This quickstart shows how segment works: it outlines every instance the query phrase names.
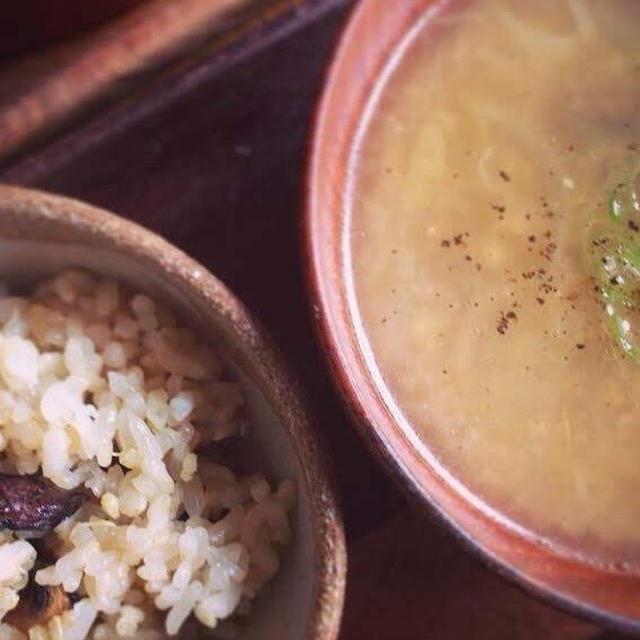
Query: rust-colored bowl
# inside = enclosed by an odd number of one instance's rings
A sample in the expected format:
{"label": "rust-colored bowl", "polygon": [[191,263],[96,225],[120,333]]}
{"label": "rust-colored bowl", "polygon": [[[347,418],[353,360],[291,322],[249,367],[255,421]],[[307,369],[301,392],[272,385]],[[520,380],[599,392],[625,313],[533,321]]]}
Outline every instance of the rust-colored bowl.
{"label": "rust-colored bowl", "polygon": [[346,190],[352,146],[367,103],[392,53],[428,8],[444,7],[455,0],[395,0],[391,3],[378,0],[361,0],[343,33],[327,76],[324,93],[318,106],[311,144],[303,238],[316,326],[334,376],[363,439],[393,475],[416,496],[429,505],[473,548],[501,572],[514,579],[529,591],[557,605],[622,630],[640,633],[640,576],[605,570],[556,554],[548,548],[518,535],[474,505],[445,480],[414,446],[405,428],[395,420],[376,384],[359,346],[345,286],[346,258],[343,251],[345,213],[348,206]]}
{"label": "rust-colored bowl", "polygon": [[237,298],[204,267],[155,234],[134,223],[76,200],[14,187],[0,186],[0,270],[2,281],[18,288],[27,287],[67,267],[81,267],[125,281],[176,309],[204,337],[213,343],[243,389],[253,428],[246,445],[253,448],[251,455],[272,478],[293,478],[297,487],[297,505],[293,520],[292,543],[283,551],[281,571],[257,598],[241,635],[242,640],[333,640],[337,637],[343,602],[346,565],[346,552],[341,518],[324,454],[317,440],[314,425],[297,385],[273,344]]}

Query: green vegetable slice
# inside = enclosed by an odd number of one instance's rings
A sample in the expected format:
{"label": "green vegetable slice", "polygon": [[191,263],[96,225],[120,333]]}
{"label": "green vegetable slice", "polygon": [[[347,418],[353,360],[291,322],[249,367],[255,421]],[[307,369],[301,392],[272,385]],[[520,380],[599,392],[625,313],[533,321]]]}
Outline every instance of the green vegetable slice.
{"label": "green vegetable slice", "polygon": [[588,235],[587,251],[589,268],[602,302],[606,327],[617,345],[626,354],[640,362],[640,348],[634,327],[640,327],[640,248],[632,234],[627,231],[621,222],[593,225]]}

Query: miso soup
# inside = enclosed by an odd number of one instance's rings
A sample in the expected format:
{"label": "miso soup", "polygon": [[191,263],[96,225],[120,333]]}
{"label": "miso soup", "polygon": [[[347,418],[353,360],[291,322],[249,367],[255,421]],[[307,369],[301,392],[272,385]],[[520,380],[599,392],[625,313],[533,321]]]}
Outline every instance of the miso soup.
{"label": "miso soup", "polygon": [[345,239],[348,284],[361,345],[389,403],[444,474],[494,515],[529,536],[599,563],[623,562],[640,570],[640,198],[640,3],[636,0],[470,0],[445,3],[426,13],[420,26],[395,53],[371,102],[353,150],[350,207]]}

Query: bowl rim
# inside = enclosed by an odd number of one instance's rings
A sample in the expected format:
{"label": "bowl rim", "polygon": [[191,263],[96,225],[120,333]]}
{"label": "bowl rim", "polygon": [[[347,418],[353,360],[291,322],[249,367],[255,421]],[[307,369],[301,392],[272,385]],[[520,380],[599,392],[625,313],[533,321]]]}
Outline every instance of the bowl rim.
{"label": "bowl rim", "polygon": [[[249,355],[253,370],[246,372],[263,395],[285,429],[298,459],[309,499],[314,556],[313,578],[315,583],[306,635],[311,640],[334,640],[338,635],[344,601],[346,578],[346,544],[342,519],[330,462],[316,430],[316,422],[308,406],[305,394],[278,348],[261,324],[228,288],[204,266],[154,232],[137,223],[83,201],[35,189],[0,184],[0,217],[9,213],[28,224],[53,224],[69,230],[78,230],[80,235],[108,250],[118,250],[137,260],[157,265],[158,269],[195,294],[210,306],[245,354]],[[5,229],[0,232],[2,238],[19,239],[23,236],[18,229]]]}
{"label": "bowl rim", "polygon": [[[548,548],[509,529],[466,501],[421,458],[393,417],[372,378],[358,342],[342,277],[343,261],[340,238],[345,206],[344,193],[352,144],[366,104],[389,55],[425,11],[469,0],[395,0],[392,13],[376,0],[359,0],[343,27],[326,70],[321,92],[315,108],[308,143],[307,164],[304,181],[301,241],[305,278],[316,336],[331,374],[358,433],[372,454],[417,504],[428,507],[463,544],[493,569],[535,597],[563,610],[625,633],[640,634],[640,610],[632,604],[640,592],[640,577],[606,570],[553,552]],[[348,87],[346,78],[358,88]]]}

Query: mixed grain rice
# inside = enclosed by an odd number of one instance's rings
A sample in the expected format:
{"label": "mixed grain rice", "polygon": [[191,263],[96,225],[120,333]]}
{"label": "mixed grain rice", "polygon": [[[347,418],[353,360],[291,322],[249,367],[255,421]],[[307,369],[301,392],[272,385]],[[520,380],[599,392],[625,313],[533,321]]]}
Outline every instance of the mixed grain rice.
{"label": "mixed grain rice", "polygon": [[[237,477],[232,470],[196,453],[225,438],[244,433],[247,424],[239,386],[223,379],[221,363],[188,329],[180,328],[172,314],[145,295],[131,295],[117,282],[78,271],[67,271],[44,283],[28,298],[0,297],[0,472],[16,474],[41,473],[60,488],[86,487],[93,497],[43,538],[55,561],[32,573],[39,585],[60,585],[78,598],[72,609],[25,633],[0,622],[0,640],[105,640],[133,637],[150,640],[180,633],[193,638],[237,612],[243,612],[262,585],[279,570],[279,547],[289,540],[288,514],[295,496],[291,482],[284,481],[274,490],[261,474]],[[34,543],[9,530],[0,532],[0,619],[14,607],[36,561]]]}

